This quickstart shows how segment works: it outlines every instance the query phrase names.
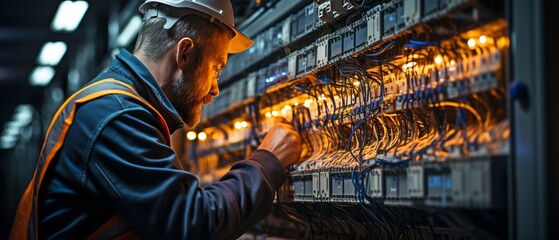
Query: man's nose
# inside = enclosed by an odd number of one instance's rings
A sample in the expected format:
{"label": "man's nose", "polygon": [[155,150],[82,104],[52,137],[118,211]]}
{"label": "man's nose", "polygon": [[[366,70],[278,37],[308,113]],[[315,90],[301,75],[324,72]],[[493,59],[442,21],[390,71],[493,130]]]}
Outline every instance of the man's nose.
{"label": "man's nose", "polygon": [[218,96],[220,91],[219,92],[219,87],[216,79],[212,85],[212,86],[209,93],[213,96],[216,97]]}

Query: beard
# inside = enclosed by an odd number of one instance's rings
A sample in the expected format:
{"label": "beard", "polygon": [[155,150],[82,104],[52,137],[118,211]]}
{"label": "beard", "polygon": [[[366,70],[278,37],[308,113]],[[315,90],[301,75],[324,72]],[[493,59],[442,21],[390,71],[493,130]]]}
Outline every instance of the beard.
{"label": "beard", "polygon": [[195,127],[200,121],[202,113],[202,107],[204,104],[208,104],[212,101],[212,97],[202,89],[201,90],[200,84],[195,84],[201,79],[205,79],[206,74],[200,70],[204,68],[199,68],[188,75],[184,74],[177,78],[171,85],[167,85],[163,87],[163,91],[164,91],[186,125],[191,128]]}

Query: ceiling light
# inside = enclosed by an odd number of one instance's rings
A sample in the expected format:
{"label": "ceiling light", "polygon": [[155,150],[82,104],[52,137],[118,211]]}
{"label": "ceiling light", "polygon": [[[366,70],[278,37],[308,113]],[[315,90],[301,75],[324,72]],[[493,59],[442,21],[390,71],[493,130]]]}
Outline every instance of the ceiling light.
{"label": "ceiling light", "polygon": [[32,72],[30,76],[29,81],[32,86],[44,86],[48,85],[51,81],[55,74],[55,69],[49,66],[40,66],[35,68]]}
{"label": "ceiling light", "polygon": [[25,105],[19,105],[16,109],[14,116],[14,121],[19,123],[23,126],[27,125],[27,124],[31,123],[33,115],[33,108],[32,106],[28,104],[23,104]]}
{"label": "ceiling light", "polygon": [[20,127],[16,125],[12,125],[11,127],[6,127],[3,132],[3,135],[6,136],[14,136],[19,134],[20,132]]}
{"label": "ceiling light", "polygon": [[4,135],[1,137],[3,141],[8,142],[12,142],[17,141],[17,135]]}
{"label": "ceiling light", "polygon": [[54,66],[58,65],[67,50],[67,46],[66,43],[60,41],[58,42],[48,42],[44,44],[38,58],[38,63],[42,65],[47,65]]}
{"label": "ceiling light", "polygon": [[134,15],[130,20],[124,29],[119,35],[117,39],[117,44],[122,47],[128,46],[131,42],[136,36],[140,29],[142,24],[142,19],[139,15]]}
{"label": "ceiling light", "polygon": [[4,129],[4,130],[9,129],[16,129],[22,127],[23,125],[18,122],[14,121],[10,121],[6,123],[5,122]]}
{"label": "ceiling light", "polygon": [[77,28],[86,12],[89,6],[86,1],[74,1],[76,2],[68,1],[62,1],[59,6],[50,28],[54,31],[63,31],[72,32]]}
{"label": "ceiling light", "polygon": [[9,149],[14,147],[16,143],[17,139],[17,134],[16,136],[10,135],[5,135],[0,138],[0,148],[5,149]]}

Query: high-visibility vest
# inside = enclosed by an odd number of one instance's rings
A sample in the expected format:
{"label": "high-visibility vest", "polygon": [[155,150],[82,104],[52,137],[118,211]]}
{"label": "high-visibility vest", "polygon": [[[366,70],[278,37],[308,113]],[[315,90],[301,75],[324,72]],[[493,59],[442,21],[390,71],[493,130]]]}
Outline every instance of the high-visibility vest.
{"label": "high-visibility vest", "polygon": [[[57,111],[48,129],[37,166],[33,177],[20,201],[13,226],[11,231],[10,238],[19,240],[28,239],[38,239],[38,220],[37,205],[42,181],[53,159],[57,154],[61,148],[64,142],[66,134],[73,122],[76,110],[82,105],[88,102],[101,97],[113,94],[119,94],[128,96],[138,100],[155,113],[158,117],[165,132],[167,145],[170,145],[170,136],[168,127],[162,115],[151,105],[147,101],[140,97],[133,87],[123,82],[108,78],[91,84],[80,90],[71,96]],[[97,229],[88,239],[139,239],[139,237],[116,215]],[[34,228],[34,232],[29,231]]]}

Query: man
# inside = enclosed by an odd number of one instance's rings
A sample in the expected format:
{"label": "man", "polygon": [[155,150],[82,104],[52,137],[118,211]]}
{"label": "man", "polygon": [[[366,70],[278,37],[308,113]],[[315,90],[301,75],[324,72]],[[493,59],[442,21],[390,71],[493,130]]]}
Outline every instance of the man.
{"label": "man", "polygon": [[146,20],[140,32],[133,56],[125,50],[118,54],[106,73],[101,74],[67,101],[55,117],[48,132],[36,173],[20,204],[12,232],[11,238],[28,238],[109,239],[119,237],[139,237],[145,239],[235,239],[264,217],[271,211],[274,193],[284,180],[286,167],[296,162],[301,154],[300,138],[291,126],[280,123],[270,130],[257,150],[246,160],[238,162],[219,182],[202,189],[194,175],[183,170],[168,144],[169,134],[185,126],[194,127],[200,119],[202,105],[210,103],[219,93],[217,78],[227,62],[227,54],[246,50],[252,42],[233,27],[233,13],[230,1],[216,0],[153,1],[149,0],[140,7]]}

